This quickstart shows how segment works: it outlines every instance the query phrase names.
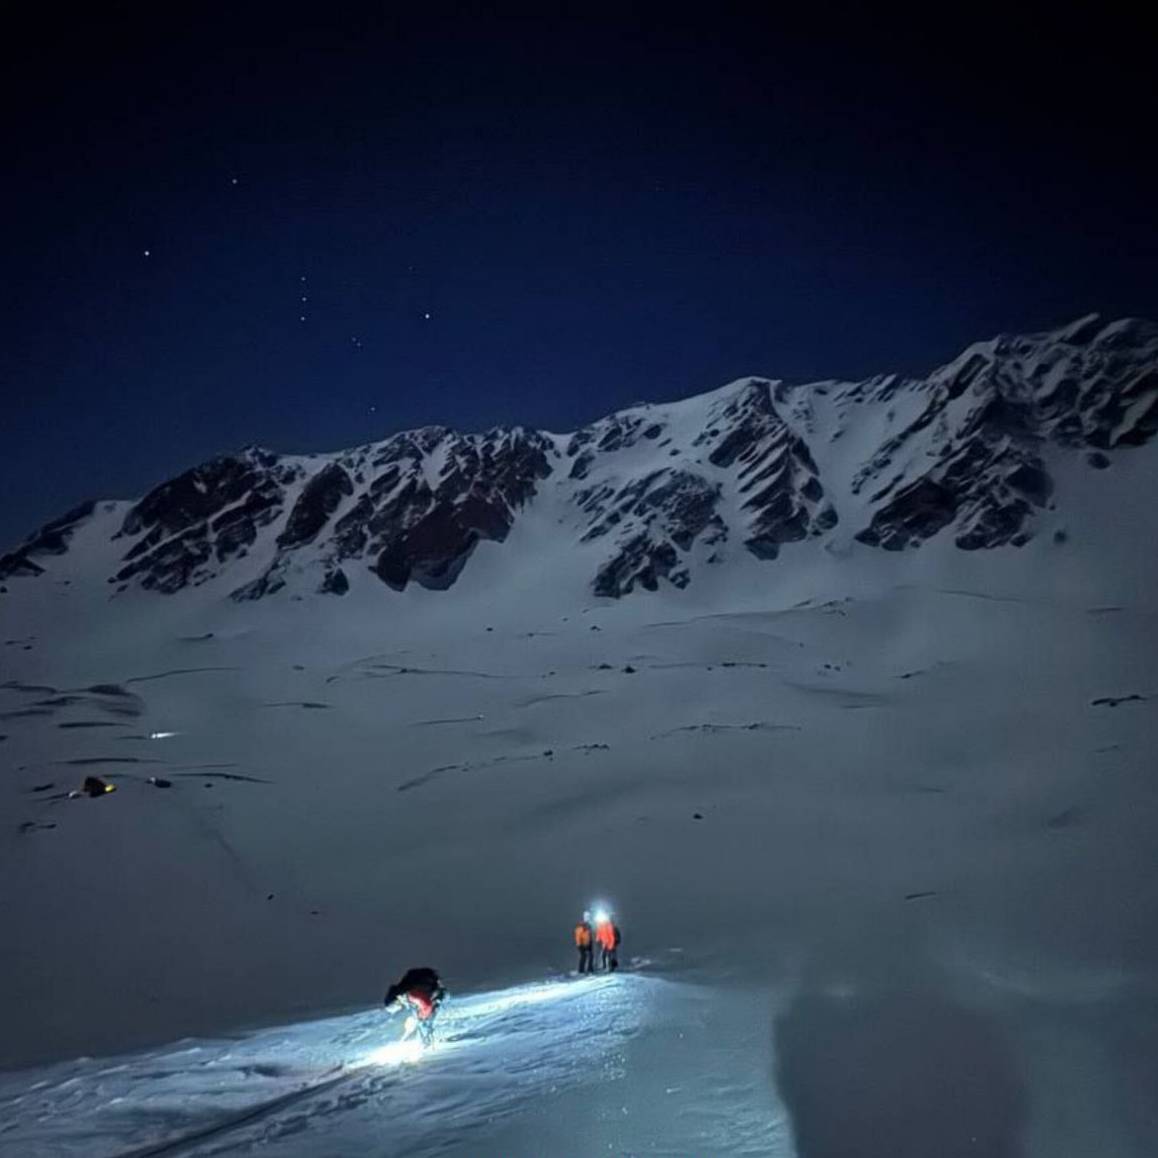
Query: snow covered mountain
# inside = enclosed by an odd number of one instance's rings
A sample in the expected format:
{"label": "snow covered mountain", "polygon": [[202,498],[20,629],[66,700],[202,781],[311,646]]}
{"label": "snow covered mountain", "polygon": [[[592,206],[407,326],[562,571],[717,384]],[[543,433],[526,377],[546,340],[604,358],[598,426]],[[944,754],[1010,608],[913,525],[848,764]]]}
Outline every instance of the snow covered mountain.
{"label": "snow covered mountain", "polygon": [[[0,1068],[39,1066],[0,1075],[0,1154],[36,1155],[393,1153],[410,1155],[703,1154],[1151,1158],[1158,1146],[1158,876],[1153,872],[1158,734],[1158,326],[1091,319],[1046,334],[981,342],[926,378],[799,384],[749,379],[679,403],[635,406],[574,433],[414,431],[335,455],[283,456],[252,449],[196,467],[135,502],[92,502],[43,528],[0,564]],[[415,963],[438,966],[453,994],[439,1047],[414,1068],[377,1061],[397,1030],[374,1008],[387,981]],[[617,978],[570,980],[572,923],[595,900],[615,908],[632,968]],[[91,774],[116,788],[95,798],[70,795]]]}
{"label": "snow covered mountain", "polygon": [[345,595],[353,584],[375,581],[396,592],[412,583],[440,591],[453,586],[481,541],[503,542],[530,507],[548,508],[552,517],[538,530],[584,550],[575,552],[595,596],[619,597],[666,582],[680,589],[741,551],[770,563],[807,538],[838,545],[847,538],[887,551],[911,548],[941,534],[965,551],[1026,544],[1053,508],[1053,464],[1083,453],[1092,470],[1109,467],[1113,455],[1148,442],[1158,430],[1158,324],[1088,317],[1055,332],[979,342],[923,380],[885,376],[858,383],[745,380],[675,404],[633,406],[567,436],[516,428],[471,436],[432,426],[335,454],[288,456],[253,447],[212,460],[160,485],[135,504],[89,502],[48,525],[0,561],[0,581],[38,576],[66,551],[76,530],[94,519],[114,549],[108,581],[117,593],[136,586],[168,595],[213,581],[240,601],[310,592]]}

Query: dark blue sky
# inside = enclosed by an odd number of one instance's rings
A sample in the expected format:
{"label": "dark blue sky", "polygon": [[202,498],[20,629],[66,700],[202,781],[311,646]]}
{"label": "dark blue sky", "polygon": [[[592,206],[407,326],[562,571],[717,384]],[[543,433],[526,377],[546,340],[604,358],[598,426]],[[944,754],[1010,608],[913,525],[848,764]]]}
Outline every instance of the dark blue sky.
{"label": "dark blue sky", "polygon": [[814,5],[811,25],[729,18],[720,6],[699,22],[623,5],[608,19],[587,7],[568,17],[498,17],[477,7],[418,6],[404,17],[338,4],[304,10],[240,5],[241,12],[95,9],[77,24],[55,11],[10,46],[4,97],[13,130],[5,164],[0,537],[6,544],[87,496],[130,497],[212,453],[254,441],[282,450],[335,449],[429,422],[476,428],[515,421],[564,430],[640,398],[665,399],[712,388],[744,373],[805,377],[929,369],[975,338],[1060,324],[1090,310],[1158,316],[1158,230],[1153,172],[1155,87],[1142,29],[1107,13],[1096,26],[987,17],[899,24]]}

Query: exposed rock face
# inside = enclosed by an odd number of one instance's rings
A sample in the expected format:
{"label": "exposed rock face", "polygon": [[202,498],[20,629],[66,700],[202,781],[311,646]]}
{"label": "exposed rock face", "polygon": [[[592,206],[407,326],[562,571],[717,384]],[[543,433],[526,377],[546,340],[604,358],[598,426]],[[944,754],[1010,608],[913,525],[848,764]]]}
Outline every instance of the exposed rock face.
{"label": "exposed rock face", "polygon": [[928,452],[934,461],[911,482],[901,484],[906,475],[899,473],[871,497],[879,505],[869,526],[856,535],[860,541],[893,550],[915,545],[954,522],[957,528],[955,543],[965,549],[1024,543],[1028,539],[1027,524],[1034,510],[1046,504],[1053,486],[1039,453],[1041,438],[1024,407],[997,395],[990,395],[970,412],[956,437],[945,439],[935,452]]}
{"label": "exposed rock face", "polygon": [[1033,516],[1049,502],[1053,486],[1043,455],[1047,446],[1108,448],[1144,444],[1158,429],[1158,326],[1130,320],[1106,325],[1090,317],[1054,333],[1025,337],[1003,337],[970,348],[959,358],[915,386],[926,400],[914,419],[882,445],[854,478],[853,493],[872,484],[875,509],[869,525],[856,535],[862,542],[892,550],[915,546],[952,524],[955,544],[965,550],[1024,544],[1032,536]]}
{"label": "exposed rock face", "polygon": [[345,471],[336,463],[330,463],[310,479],[302,491],[290,514],[286,527],[278,537],[277,545],[285,549],[302,546],[314,540],[340,505],[343,497],[353,494],[353,483]]}
{"label": "exposed rock face", "polygon": [[574,460],[569,477],[573,479],[585,479],[591,467],[598,459],[600,455],[630,448],[636,445],[641,439],[656,440],[665,428],[648,415],[630,412],[612,415],[591,426],[576,432],[568,443],[566,455]]}
{"label": "exposed rock face", "polygon": [[113,577],[112,582],[123,583],[134,579],[143,587],[169,594],[218,575],[222,563],[241,554],[256,542],[259,530],[276,520],[283,511],[287,486],[300,476],[300,469],[282,463],[277,456],[257,448],[249,448],[234,456],[223,456],[187,472],[153,490],[129,511],[116,537],[138,537],[124,555],[124,566]]}
{"label": "exposed rock face", "polygon": [[713,427],[725,433],[713,436],[710,429],[702,438],[715,441],[708,460],[721,469],[738,465],[738,493],[743,497],[742,510],[750,516],[743,545],[760,559],[775,559],[782,545],[819,535],[835,526],[839,516],[825,495],[814,460],[805,441],[788,426],[773,404],[769,383],[752,382],[721,410]]}
{"label": "exposed rock face", "polygon": [[43,573],[44,568],[35,562],[34,556],[62,555],[67,552],[71,538],[79,525],[91,517],[96,507],[96,502],[90,500],[80,505],[59,518],[48,523],[41,528],[16,550],[0,557],[0,581],[15,576],[33,577]]}
{"label": "exposed rock face", "polygon": [[[567,450],[573,461],[570,477],[588,482],[574,493],[574,501],[587,520],[581,542],[607,537],[612,543],[609,555],[597,572],[593,589],[597,595],[622,596],[638,586],[654,591],[662,579],[680,588],[690,583],[695,557],[713,563],[732,533],[740,535],[745,548],[759,558],[775,559],[781,545],[823,533],[837,523],[836,511],[828,501],[806,442],[779,414],[768,381],[749,380],[714,395],[690,427],[687,414],[649,407],[613,416],[573,435]],[[667,452],[676,459],[669,465],[629,471],[617,470],[619,460],[642,454],[653,461],[673,440],[683,443]],[[728,504],[739,510],[730,523],[723,512]]]}
{"label": "exposed rock face", "polygon": [[306,547],[314,544],[324,573],[317,589],[328,594],[346,594],[350,579],[340,564],[352,560],[371,570],[387,586],[400,591],[411,582],[436,590],[451,586],[481,539],[505,540],[520,507],[534,495],[536,483],[550,474],[551,441],[536,432],[494,430],[482,436],[463,436],[439,426],[398,435],[380,444],[342,455],[309,479],[277,540],[279,551],[263,575],[234,592],[237,599],[261,598],[283,588]]}
{"label": "exposed rock face", "polygon": [[[452,585],[480,539],[505,540],[519,508],[534,495],[536,483],[551,473],[549,440],[535,432],[494,430],[481,437],[466,437],[441,430],[436,444],[424,447],[404,436],[373,464],[387,469],[370,485],[371,500],[352,511],[338,529],[351,554],[367,550],[376,556],[372,569],[389,586],[401,591],[411,580],[427,588],[444,589]],[[436,448],[443,458],[441,468],[432,481],[415,472],[418,465]],[[348,557],[341,545],[337,557]]]}
{"label": "exposed rock face", "polygon": [[563,438],[520,428],[468,435],[430,426],[338,454],[290,457],[252,448],[205,463],[154,489],[110,528],[111,510],[88,503],[46,526],[0,561],[0,580],[37,578],[73,549],[74,532],[96,518],[83,542],[109,537],[120,555],[109,582],[172,594],[219,578],[239,601],[302,591],[341,596],[367,580],[398,592],[413,584],[438,591],[453,587],[481,541],[504,542],[529,504],[549,503],[550,518],[533,525],[561,527],[595,594],[611,598],[695,582],[701,568],[746,555],[770,562],[816,538],[894,551],[914,549],[934,538],[969,551],[1022,545],[1032,536],[1055,499],[1051,469],[1067,455],[1099,471],[1158,433],[1158,325],[1086,318],[1055,332],[981,342],[922,380],[885,374],[857,383],[788,384],[752,378],[680,403],[632,406]]}
{"label": "exposed rock face", "polygon": [[721,487],[687,471],[664,468],[630,481],[617,490],[611,485],[588,488],[576,494],[576,503],[591,519],[582,541],[587,542],[603,537],[617,528],[621,529],[614,552],[595,574],[594,591],[597,595],[618,597],[631,591],[637,584],[654,592],[661,577],[681,588],[691,579],[686,565],[681,564],[681,552],[687,552],[699,537],[710,544],[726,537],[727,529],[717,512]]}

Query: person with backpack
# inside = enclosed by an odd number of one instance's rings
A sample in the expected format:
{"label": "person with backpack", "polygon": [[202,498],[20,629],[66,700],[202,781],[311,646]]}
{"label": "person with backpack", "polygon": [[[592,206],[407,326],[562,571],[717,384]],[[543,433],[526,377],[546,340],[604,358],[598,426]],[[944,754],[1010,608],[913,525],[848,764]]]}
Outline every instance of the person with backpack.
{"label": "person with backpack", "polygon": [[429,967],[417,967],[407,971],[398,982],[390,986],[385,995],[384,1004],[389,1014],[404,1008],[409,1009],[401,1040],[405,1041],[416,1034],[424,1047],[432,1045],[436,1014],[446,996],[446,991],[437,972]]}
{"label": "person with backpack", "polygon": [[600,966],[603,971],[612,972],[618,970],[618,948],[621,942],[621,933],[608,912],[601,912],[596,915],[595,939],[600,947]]}
{"label": "person with backpack", "polygon": [[591,922],[591,915],[589,911],[584,911],[581,921],[574,928],[574,943],[579,953],[578,974],[589,974],[594,972],[594,939]]}

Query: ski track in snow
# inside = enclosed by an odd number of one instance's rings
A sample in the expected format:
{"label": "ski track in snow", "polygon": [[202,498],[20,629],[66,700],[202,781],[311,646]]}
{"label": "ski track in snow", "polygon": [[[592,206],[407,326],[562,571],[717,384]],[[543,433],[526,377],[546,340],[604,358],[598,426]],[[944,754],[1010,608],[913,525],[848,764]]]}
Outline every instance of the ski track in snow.
{"label": "ski track in snow", "polygon": [[904,587],[900,589],[927,590],[939,594],[963,597],[984,600],[990,602],[1007,603],[1021,605],[1036,603],[1048,606],[1058,606],[1047,600],[1033,600],[1019,597],[1000,595],[969,590],[950,588],[909,588]]}
{"label": "ski track in snow", "polygon": [[396,792],[406,792],[423,786],[437,779],[453,772],[470,772],[513,763],[523,763],[551,759],[550,756],[541,753],[525,755],[509,755],[496,757],[490,760],[472,763],[452,764],[439,767],[396,785]]}
{"label": "ski track in snow", "polygon": [[480,722],[485,718],[481,715],[470,716],[452,717],[431,719],[414,721],[411,726],[416,727],[430,727],[437,726]]}
{"label": "ski track in snow", "polygon": [[793,724],[783,724],[766,721],[758,721],[744,724],[703,723],[680,726],[651,736],[652,741],[686,733],[698,733],[708,735],[731,732],[756,732],[803,731],[802,726]]}
{"label": "ski track in snow", "polygon": [[80,766],[110,764],[163,764],[167,762],[161,759],[119,755],[121,756],[71,758],[66,760],[48,762],[47,766]]}
{"label": "ski track in snow", "polygon": [[174,768],[172,772],[173,776],[203,779],[218,779],[232,781],[263,784],[274,784],[276,781],[248,775],[210,770],[221,768],[230,767],[235,765],[220,765],[208,764],[204,765],[182,766],[197,769],[193,771],[178,771]]}
{"label": "ski track in snow", "polygon": [[514,703],[514,707],[523,709],[550,702],[564,700],[578,699],[607,694],[606,689],[589,689],[575,692],[547,694],[528,698]]}
{"label": "ski track in snow", "polygon": [[177,676],[207,673],[216,673],[242,670],[235,666],[210,666],[205,667],[174,669],[148,675],[132,677],[126,680],[125,684],[149,682],[166,679]]}
{"label": "ski track in snow", "polygon": [[[387,677],[409,675],[456,677],[495,680],[522,679],[524,676],[473,670],[424,668],[387,664],[367,665],[376,671],[372,673],[359,673],[365,675],[376,675],[378,671],[387,673]],[[327,681],[340,679],[340,676],[331,676]]]}

